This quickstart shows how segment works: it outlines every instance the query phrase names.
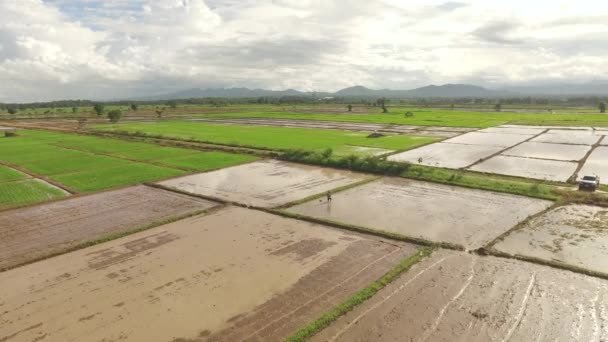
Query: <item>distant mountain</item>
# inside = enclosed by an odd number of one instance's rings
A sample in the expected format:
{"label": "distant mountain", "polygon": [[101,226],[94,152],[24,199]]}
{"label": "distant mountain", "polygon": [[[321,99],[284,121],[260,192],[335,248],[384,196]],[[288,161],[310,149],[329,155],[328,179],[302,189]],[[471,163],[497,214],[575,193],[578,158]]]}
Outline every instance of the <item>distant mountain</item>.
{"label": "distant mountain", "polygon": [[222,98],[246,98],[269,97],[281,97],[288,96],[321,98],[326,97],[337,97],[378,98],[382,97],[393,98],[493,98],[525,96],[547,96],[608,95],[608,81],[594,81],[584,84],[554,84],[534,86],[506,87],[499,89],[489,89],[474,85],[466,84],[457,84],[433,85],[407,90],[373,89],[358,85],[346,88],[333,93],[327,92],[303,92],[292,89],[278,91],[274,90],[239,88],[189,89],[172,93],[146,97],[133,98],[128,100],[160,100],[215,97]]}
{"label": "distant mountain", "polygon": [[608,96],[608,81],[602,80],[598,80],[585,83],[569,83],[551,84],[531,86],[507,87],[503,88],[503,90],[516,92],[528,95],[549,95],[554,96],[577,95],[583,96],[584,95],[588,96],[593,95],[604,96]]}
{"label": "distant mountain", "polygon": [[[200,98],[208,98],[212,97],[225,98],[245,98],[268,97],[299,96],[311,96],[312,93],[296,91],[292,89],[277,91],[260,89],[238,88],[226,88],[204,89],[196,89],[189,89],[177,92],[152,96],[135,98],[132,100],[162,100],[177,99]],[[321,94],[321,96],[330,96],[329,93],[314,93],[317,94]]]}

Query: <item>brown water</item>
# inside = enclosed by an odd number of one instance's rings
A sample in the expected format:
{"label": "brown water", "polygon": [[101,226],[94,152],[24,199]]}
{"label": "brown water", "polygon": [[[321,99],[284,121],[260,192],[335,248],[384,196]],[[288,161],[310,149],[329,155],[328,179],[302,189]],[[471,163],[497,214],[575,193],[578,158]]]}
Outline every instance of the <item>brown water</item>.
{"label": "brown water", "polygon": [[517,254],[539,258],[551,261],[557,261],[601,272],[608,273],[608,209],[599,207],[584,205],[569,205],[554,209],[526,224],[523,228],[512,233],[495,246],[496,249],[510,254]]}
{"label": "brown water", "polygon": [[199,194],[248,205],[268,207],[274,207],[363,180],[369,176],[350,172],[282,162],[274,160],[265,160],[215,171],[188,176],[160,182],[159,184],[192,193]]}
{"label": "brown water", "polygon": [[379,277],[401,260],[417,250],[411,245],[382,241],[247,209],[231,207],[206,216],[197,216],[79,251],[1,273],[0,310],[0,340],[9,342],[42,340],[55,341],[169,341],[218,340],[231,341],[249,338],[267,341],[277,341]]}
{"label": "brown water", "polygon": [[324,200],[316,200],[289,208],[290,212],[387,231],[438,242],[448,242],[458,244],[468,249],[475,249],[485,245],[530,215],[534,214],[550,206],[552,202],[516,196],[408,180],[397,178],[385,178],[358,187],[334,194],[330,205]]}
{"label": "brown water", "polygon": [[414,267],[362,305],[351,311],[315,336],[311,341],[521,341],[603,341],[608,339],[608,281],[518,261],[491,257],[481,257],[464,253],[441,250]]}

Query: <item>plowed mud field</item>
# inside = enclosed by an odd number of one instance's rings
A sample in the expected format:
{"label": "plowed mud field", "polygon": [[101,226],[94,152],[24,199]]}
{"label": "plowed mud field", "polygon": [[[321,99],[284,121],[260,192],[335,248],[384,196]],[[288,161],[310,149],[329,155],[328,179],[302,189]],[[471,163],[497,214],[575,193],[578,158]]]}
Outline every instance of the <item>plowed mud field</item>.
{"label": "plowed mud field", "polygon": [[347,314],[313,337],[312,341],[519,341],[603,341],[608,339],[608,281],[542,266],[513,260],[490,257],[481,257],[465,253],[440,250],[408,271],[368,301]]}
{"label": "plowed mud field", "polygon": [[315,200],[289,208],[290,212],[329,220],[367,227],[367,228],[392,232],[407,236],[426,239],[435,242],[446,242],[459,245],[467,249],[474,249],[484,246],[526,218],[549,207],[551,202],[524,197],[409,180],[398,178],[384,178],[379,180],[334,194],[331,203],[321,200]]}
{"label": "plowed mud field", "polygon": [[315,167],[272,160],[267,160],[205,173],[187,176],[165,181],[158,183],[164,186],[195,194],[203,195],[252,206],[273,207],[281,205],[366,179],[368,176],[351,172],[332,169]]}
{"label": "plowed mud field", "polygon": [[520,229],[509,234],[505,239],[493,247],[499,251],[514,255],[522,255],[550,261],[554,261],[608,274],[608,208],[585,205],[568,205],[553,209],[529,221]]}
{"label": "plowed mud field", "polygon": [[243,208],[227,207],[206,215],[196,216],[99,245],[0,273],[0,313],[0,341],[7,342],[44,340],[51,341],[278,341],[381,276],[396,264],[416,252],[417,247],[354,234]]}
{"label": "plowed mud field", "polygon": [[215,203],[145,186],[138,186],[85,196],[19,209],[0,212],[0,269],[8,268],[37,259],[44,256],[61,252],[86,241],[93,240],[111,234],[129,230],[171,218],[185,215],[213,207]]}

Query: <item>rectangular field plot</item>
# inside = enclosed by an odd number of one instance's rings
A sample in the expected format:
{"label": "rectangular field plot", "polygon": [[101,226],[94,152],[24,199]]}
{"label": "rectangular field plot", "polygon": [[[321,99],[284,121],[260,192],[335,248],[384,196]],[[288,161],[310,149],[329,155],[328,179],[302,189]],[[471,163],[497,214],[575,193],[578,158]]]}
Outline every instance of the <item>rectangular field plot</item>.
{"label": "rectangular field plot", "polygon": [[23,173],[8,167],[0,165],[0,183],[12,181],[21,180],[28,178],[29,176]]}
{"label": "rectangular field plot", "polygon": [[53,341],[245,341],[279,341],[380,277],[401,261],[416,252],[417,248],[408,244],[384,241],[242,208],[230,207],[205,216],[197,216],[65,255],[49,259],[0,274],[2,312],[0,337],[15,336],[15,340],[30,341],[49,335]]}
{"label": "rectangular field plot", "polygon": [[505,239],[493,247],[498,250],[510,254],[516,254],[538,258],[550,261],[555,261],[608,274],[608,208],[585,205],[567,205],[552,210],[530,221],[523,227],[509,234]]}
{"label": "rectangular field plot", "polygon": [[592,131],[579,131],[571,130],[573,131],[563,130],[551,130],[546,133],[532,139],[532,141],[537,142],[541,142],[559,144],[589,145],[590,146],[598,142],[598,140],[603,136],[594,134]]}
{"label": "rectangular field plot", "polygon": [[523,126],[515,127],[507,127],[499,126],[497,127],[486,128],[478,131],[477,132],[483,133],[493,133],[516,134],[526,135],[530,136],[535,135],[545,132],[546,128],[527,127]]}
{"label": "rectangular field plot", "polygon": [[203,195],[248,205],[268,207],[273,207],[281,205],[366,179],[367,176],[350,172],[288,163],[271,160],[267,160],[200,174],[192,175],[160,182],[159,184],[191,193]]}
{"label": "rectangular field plot", "polygon": [[522,142],[534,136],[533,134],[519,134],[497,133],[470,132],[444,141],[445,143],[464,144],[486,146],[492,146],[506,148]]}
{"label": "rectangular field plot", "polygon": [[578,161],[582,159],[591,148],[590,146],[582,145],[557,144],[533,142],[526,142],[502,153],[502,155],[519,157],[534,158],[570,161]]}
{"label": "rectangular field plot", "polygon": [[581,177],[585,175],[592,175],[594,174],[599,175],[601,180],[605,183],[608,178],[608,147],[600,146],[595,149],[589,156],[586,161],[578,176]]}
{"label": "rectangular field plot", "polygon": [[328,341],[347,342],[380,341],[468,341],[475,342],[498,341],[603,341],[608,339],[608,332],[600,327],[608,325],[608,281],[520,261],[491,257],[481,257],[465,253],[440,250],[405,273],[370,299],[340,318],[310,340],[314,342]]}
{"label": "rectangular field plot", "polygon": [[[61,198],[68,195],[65,191],[37,179],[27,179],[17,181],[0,183],[0,210],[8,209],[13,207],[36,203]],[[2,226],[3,222],[0,222],[0,226]],[[0,245],[2,239],[0,237]],[[2,262],[0,259],[0,266]]]}
{"label": "rectangular field plot", "polygon": [[499,155],[487,160],[472,167],[470,169],[476,171],[508,175],[529,178],[544,180],[565,182],[572,176],[576,169],[578,164],[575,162],[537,159],[506,156]]}
{"label": "rectangular field plot", "polygon": [[216,169],[236,165],[254,161],[258,159],[257,157],[248,155],[242,155],[219,152],[200,152],[195,154],[172,157],[156,160],[158,163],[169,166],[187,170],[198,171],[203,171]]}
{"label": "rectangular field plot", "polygon": [[372,229],[392,232],[407,236],[425,239],[435,242],[445,242],[459,245],[467,249],[475,249],[485,245],[530,215],[534,214],[550,206],[551,202],[523,197],[408,180],[397,178],[386,178],[334,194],[330,205],[324,200],[315,200],[289,208],[288,211],[307,216],[366,227]]}
{"label": "rectangular field plot", "polygon": [[10,267],[66,250],[83,242],[136,228],[173,217],[185,215],[213,207],[215,203],[144,186],[130,188],[74,198],[37,206],[0,212],[0,269]]}
{"label": "rectangular field plot", "polygon": [[504,147],[475,145],[455,144],[439,142],[404,152],[389,156],[388,160],[399,162],[419,163],[423,165],[450,168],[464,168],[482,159],[501,151]]}

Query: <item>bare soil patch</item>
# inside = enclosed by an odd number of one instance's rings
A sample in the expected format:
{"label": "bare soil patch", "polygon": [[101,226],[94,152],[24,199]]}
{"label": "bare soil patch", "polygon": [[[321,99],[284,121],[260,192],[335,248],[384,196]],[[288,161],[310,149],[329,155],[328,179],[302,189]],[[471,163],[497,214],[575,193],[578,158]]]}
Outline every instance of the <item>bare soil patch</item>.
{"label": "bare soil patch", "polygon": [[19,209],[0,212],[0,269],[7,268],[34,260],[69,249],[83,242],[103,237],[114,233],[121,232],[174,217],[181,216],[213,207],[215,203],[144,186],[137,186],[124,189],[85,196]]}
{"label": "bare soil patch", "polygon": [[550,261],[554,261],[590,270],[608,274],[608,208],[576,204],[559,207],[533,219],[520,229],[511,233],[502,241],[496,244],[494,248],[505,253],[532,257]]}
{"label": "bare soil patch", "polygon": [[548,208],[552,202],[524,197],[396,178],[385,178],[334,194],[330,204],[325,199],[315,200],[289,208],[288,212],[361,226],[368,228],[392,232],[407,236],[425,239],[435,242],[446,242],[456,244],[471,249],[482,247],[529,216]]}
{"label": "bare soil patch", "polygon": [[464,253],[443,250],[434,253],[432,257],[414,266],[397,280],[387,286],[371,299],[347,314],[314,337],[312,341],[508,341],[600,341],[608,338],[608,332],[604,328],[608,322],[608,281],[518,261],[491,257],[481,257]]}
{"label": "bare soil patch", "polygon": [[415,246],[345,232],[243,208],[228,207],[207,215],[193,217],[89,248],[39,262],[0,274],[0,308],[4,313],[0,318],[0,341],[30,341],[43,336],[55,341],[239,341],[278,341],[381,276],[400,261],[417,251]]}
{"label": "bare soil patch", "polygon": [[158,184],[195,194],[208,196],[247,205],[265,207],[274,207],[357,182],[366,179],[368,176],[351,172],[289,163],[273,160],[265,160],[206,173],[187,176],[161,182]]}

